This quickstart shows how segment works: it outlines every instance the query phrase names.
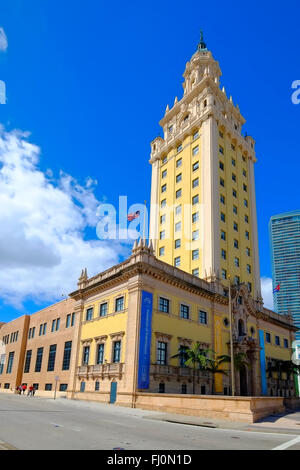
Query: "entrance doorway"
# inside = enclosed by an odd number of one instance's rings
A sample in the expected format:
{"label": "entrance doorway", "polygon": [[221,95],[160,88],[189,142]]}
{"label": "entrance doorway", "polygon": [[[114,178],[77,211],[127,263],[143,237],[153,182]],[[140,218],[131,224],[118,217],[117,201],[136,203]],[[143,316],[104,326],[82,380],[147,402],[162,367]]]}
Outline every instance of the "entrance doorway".
{"label": "entrance doorway", "polygon": [[248,395],[247,390],[247,371],[245,366],[242,366],[240,370],[240,395],[242,396],[246,396]]}
{"label": "entrance doorway", "polygon": [[110,397],[110,403],[112,404],[116,402],[117,394],[117,382],[111,382]]}

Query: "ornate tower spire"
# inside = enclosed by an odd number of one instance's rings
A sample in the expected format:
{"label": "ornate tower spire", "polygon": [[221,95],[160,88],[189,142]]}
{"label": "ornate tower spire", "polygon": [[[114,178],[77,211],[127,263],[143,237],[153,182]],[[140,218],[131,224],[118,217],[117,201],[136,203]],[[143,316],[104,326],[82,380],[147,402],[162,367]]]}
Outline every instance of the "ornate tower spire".
{"label": "ornate tower spire", "polygon": [[200,42],[198,43],[197,50],[200,52],[207,52],[208,50],[206,44],[203,39],[203,32],[201,29],[200,34]]}

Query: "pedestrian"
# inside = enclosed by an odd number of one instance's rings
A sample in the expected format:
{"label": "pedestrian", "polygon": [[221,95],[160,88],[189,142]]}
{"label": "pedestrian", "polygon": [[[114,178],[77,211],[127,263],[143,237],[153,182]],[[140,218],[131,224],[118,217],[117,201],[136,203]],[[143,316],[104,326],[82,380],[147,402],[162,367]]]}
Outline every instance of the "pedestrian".
{"label": "pedestrian", "polygon": [[30,385],[28,391],[28,396],[32,396],[33,394],[33,387],[34,386]]}
{"label": "pedestrian", "polygon": [[36,391],[35,387],[32,387],[32,396],[36,395],[35,394],[35,390]]}
{"label": "pedestrian", "polygon": [[21,395],[22,391],[22,385],[19,385],[18,390],[19,395]]}
{"label": "pedestrian", "polygon": [[23,396],[24,395],[27,388],[27,385],[25,384],[23,384],[22,388],[23,392]]}

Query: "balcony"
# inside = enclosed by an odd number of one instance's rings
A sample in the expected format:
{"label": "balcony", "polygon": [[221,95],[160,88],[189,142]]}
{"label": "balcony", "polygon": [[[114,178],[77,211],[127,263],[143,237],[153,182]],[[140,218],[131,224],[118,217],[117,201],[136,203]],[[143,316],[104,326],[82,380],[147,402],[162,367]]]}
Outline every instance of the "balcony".
{"label": "balcony", "polygon": [[77,367],[77,372],[76,374],[78,378],[102,378],[100,379],[109,378],[107,379],[113,378],[117,378],[121,379],[124,372],[124,363],[104,363],[106,364],[89,365],[85,365]]}
{"label": "balcony", "polygon": [[[171,366],[167,365],[152,364],[150,367],[150,375],[157,376],[162,376],[176,379],[179,378],[183,378],[192,379],[193,375],[193,369],[188,367]],[[196,368],[195,373],[195,377],[198,379],[203,378],[207,379],[210,377],[210,373],[208,371],[204,371]]]}

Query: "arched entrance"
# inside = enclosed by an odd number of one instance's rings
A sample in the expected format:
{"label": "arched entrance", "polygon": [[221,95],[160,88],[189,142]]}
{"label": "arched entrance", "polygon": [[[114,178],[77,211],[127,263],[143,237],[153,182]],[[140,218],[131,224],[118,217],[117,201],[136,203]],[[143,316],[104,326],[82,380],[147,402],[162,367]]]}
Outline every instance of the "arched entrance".
{"label": "arched entrance", "polygon": [[240,395],[242,396],[246,396],[248,395],[247,384],[247,371],[245,366],[243,365],[240,370]]}

